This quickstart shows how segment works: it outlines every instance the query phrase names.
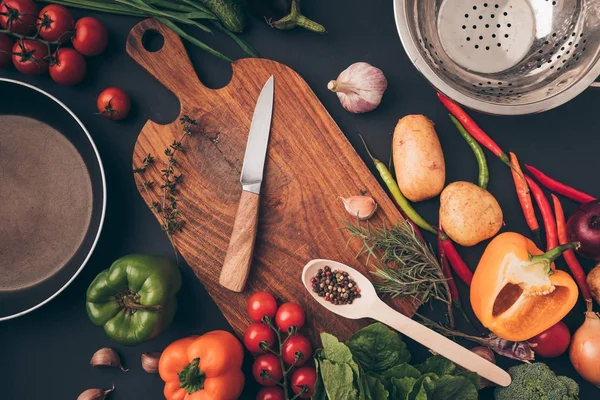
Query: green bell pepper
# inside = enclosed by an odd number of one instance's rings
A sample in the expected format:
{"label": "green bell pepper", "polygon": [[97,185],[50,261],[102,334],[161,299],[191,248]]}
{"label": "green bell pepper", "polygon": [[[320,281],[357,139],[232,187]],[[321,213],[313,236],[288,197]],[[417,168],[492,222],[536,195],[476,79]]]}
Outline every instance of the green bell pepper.
{"label": "green bell pepper", "polygon": [[110,338],[122,344],[135,345],[142,343],[155,337],[164,331],[172,323],[177,307],[177,300],[175,296],[181,286],[181,274],[178,266],[168,259],[161,257],[148,255],[132,254],[123,257],[115,261],[110,268],[101,272],[90,285],[87,291],[86,306],[89,317],[95,325],[103,326],[106,333]]}

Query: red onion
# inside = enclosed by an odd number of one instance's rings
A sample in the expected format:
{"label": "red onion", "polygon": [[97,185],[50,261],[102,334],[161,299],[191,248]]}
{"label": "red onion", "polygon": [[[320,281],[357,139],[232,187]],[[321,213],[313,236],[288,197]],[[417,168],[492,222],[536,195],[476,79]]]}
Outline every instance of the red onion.
{"label": "red onion", "polygon": [[581,245],[577,252],[584,257],[596,260],[600,260],[600,200],[595,200],[582,205],[569,219],[567,223],[568,237],[569,241],[574,242],[580,242]]}

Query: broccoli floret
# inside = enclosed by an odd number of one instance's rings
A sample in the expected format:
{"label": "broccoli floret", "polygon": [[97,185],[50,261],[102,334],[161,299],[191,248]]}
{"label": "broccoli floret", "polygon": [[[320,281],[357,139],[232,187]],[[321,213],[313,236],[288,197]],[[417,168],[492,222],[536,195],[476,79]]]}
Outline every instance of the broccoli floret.
{"label": "broccoli floret", "polygon": [[565,385],[569,393],[569,399],[574,398],[572,399],[577,399],[579,395],[579,387],[577,383],[572,379],[565,376],[558,376],[557,379]]}
{"label": "broccoli floret", "polygon": [[512,378],[512,384],[506,388],[500,387],[495,389],[494,396],[496,400],[514,400],[518,399],[535,400],[578,400],[579,387],[574,381],[566,377],[557,377],[544,363],[535,363],[533,364],[523,364],[509,369],[508,371]]}

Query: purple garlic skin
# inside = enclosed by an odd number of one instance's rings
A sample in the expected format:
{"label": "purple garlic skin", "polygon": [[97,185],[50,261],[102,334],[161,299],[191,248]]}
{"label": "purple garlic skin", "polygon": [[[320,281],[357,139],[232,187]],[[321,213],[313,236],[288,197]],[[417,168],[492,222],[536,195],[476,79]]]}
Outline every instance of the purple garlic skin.
{"label": "purple garlic skin", "polygon": [[342,106],[348,111],[354,113],[363,113],[371,111],[378,107],[380,103],[384,93],[387,88],[387,80],[381,70],[365,62],[358,62],[351,65],[338,76],[337,80],[330,81],[328,85],[328,89],[336,93]]}

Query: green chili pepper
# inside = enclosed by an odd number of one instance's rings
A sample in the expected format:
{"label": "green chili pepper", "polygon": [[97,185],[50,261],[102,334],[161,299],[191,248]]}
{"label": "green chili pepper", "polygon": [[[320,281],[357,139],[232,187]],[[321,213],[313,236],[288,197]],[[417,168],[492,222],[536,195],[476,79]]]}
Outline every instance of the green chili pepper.
{"label": "green chili pepper", "polygon": [[477,160],[479,168],[478,184],[481,188],[486,189],[488,184],[489,178],[489,171],[486,159],[483,150],[477,141],[466,130],[458,120],[454,116],[450,114],[450,118],[468,144],[471,148]]}
{"label": "green chili pepper", "polygon": [[369,150],[363,137],[359,135],[369,156],[372,160],[382,179],[398,205],[404,212],[408,218],[421,228],[437,235],[438,231],[432,226],[422,217],[418,213],[412,206],[409,200],[404,196],[391,173],[384,163],[373,157]]}

